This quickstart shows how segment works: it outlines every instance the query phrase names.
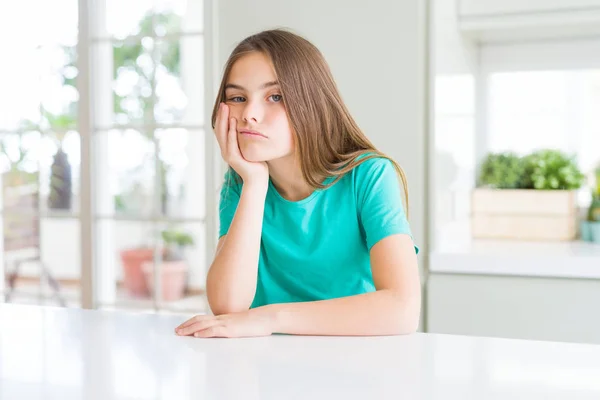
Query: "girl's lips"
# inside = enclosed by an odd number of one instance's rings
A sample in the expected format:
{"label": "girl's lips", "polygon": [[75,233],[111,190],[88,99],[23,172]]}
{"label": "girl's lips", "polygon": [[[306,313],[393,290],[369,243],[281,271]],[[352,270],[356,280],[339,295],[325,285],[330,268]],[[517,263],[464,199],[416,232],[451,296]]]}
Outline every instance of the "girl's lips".
{"label": "girl's lips", "polygon": [[259,132],[250,130],[242,130],[241,129],[240,134],[245,135],[257,137],[261,137],[266,138],[266,136]]}

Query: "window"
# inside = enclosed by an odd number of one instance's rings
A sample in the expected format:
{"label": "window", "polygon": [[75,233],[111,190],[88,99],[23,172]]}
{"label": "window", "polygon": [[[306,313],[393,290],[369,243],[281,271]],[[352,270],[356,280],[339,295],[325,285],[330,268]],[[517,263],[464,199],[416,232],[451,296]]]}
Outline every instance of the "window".
{"label": "window", "polygon": [[[480,45],[472,56],[476,63],[454,74],[437,74],[435,84],[435,103],[434,118],[435,134],[434,179],[435,191],[434,216],[436,229],[435,242],[438,248],[461,246],[470,242],[470,199],[476,180],[478,162],[489,152],[512,151],[522,155],[541,148],[556,148],[575,156],[582,171],[589,175],[600,162],[600,39],[573,39],[551,41],[500,43]],[[590,200],[590,191],[585,187],[580,191],[579,202],[585,208]]]}
{"label": "window", "polygon": [[[0,116],[0,167],[3,173],[17,171],[20,188],[26,176],[36,187],[36,204],[25,211],[20,201],[21,224],[38,225],[36,229],[29,227],[29,233],[40,238],[34,250],[39,259],[21,269],[12,301],[55,302],[57,298],[51,286],[39,281],[43,265],[60,286],[60,294],[68,302],[78,303],[82,268],[91,268],[81,264],[80,222],[88,217],[95,227],[93,284],[96,306],[202,309],[201,295],[205,274],[205,174],[206,168],[204,125],[204,31],[203,2],[182,0],[147,0],[134,2],[70,0],[49,3],[39,0],[27,0],[19,3],[0,15],[12,15],[2,26],[0,33],[8,45],[6,52],[14,61],[0,65],[0,86],[7,89],[0,92],[0,106],[5,111]],[[86,207],[80,210],[80,171],[86,162],[92,169],[92,216]],[[82,158],[80,126],[91,126],[91,158]],[[77,115],[80,98],[90,99],[92,106],[89,117]],[[92,62],[81,61],[77,54],[78,38],[90,52]],[[16,268],[6,248],[2,264],[10,276]],[[78,21],[79,5],[89,7],[90,21]],[[80,92],[76,84],[86,78],[90,92]],[[78,34],[78,23],[87,23],[94,30]],[[125,254],[140,256],[132,268]],[[179,297],[181,287],[194,298]],[[156,284],[163,286],[156,293],[150,289]],[[21,23],[31,21],[31,27]]]}
{"label": "window", "polygon": [[600,69],[593,70],[526,71],[520,72],[502,72],[492,73],[489,77],[489,89],[488,93],[489,115],[487,126],[489,150],[493,152],[508,151],[525,154],[541,148],[557,148],[576,156],[580,167],[584,172],[589,173],[600,161]]}

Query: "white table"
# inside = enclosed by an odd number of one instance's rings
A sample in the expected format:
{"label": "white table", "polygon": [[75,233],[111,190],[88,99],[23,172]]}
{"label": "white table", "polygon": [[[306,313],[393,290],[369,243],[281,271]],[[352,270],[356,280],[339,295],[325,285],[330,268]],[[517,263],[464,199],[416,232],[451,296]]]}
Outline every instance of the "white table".
{"label": "white table", "polygon": [[0,399],[87,399],[225,399],[342,399],[346,400],[389,399],[600,399],[600,346],[424,334],[398,337],[341,338],[277,336],[248,339],[198,339],[176,336],[172,331],[183,319],[177,316],[6,305],[0,305]]}

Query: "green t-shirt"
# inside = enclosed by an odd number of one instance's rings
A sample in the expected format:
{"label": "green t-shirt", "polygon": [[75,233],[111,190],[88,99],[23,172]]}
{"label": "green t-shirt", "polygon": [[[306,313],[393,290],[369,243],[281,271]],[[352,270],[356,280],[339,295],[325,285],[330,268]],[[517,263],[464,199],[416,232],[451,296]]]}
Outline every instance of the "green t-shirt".
{"label": "green t-shirt", "polygon": [[[388,159],[376,157],[368,160],[356,167],[327,189],[314,191],[309,197],[296,202],[288,201],[281,196],[270,181],[266,197],[260,249],[257,288],[251,308],[278,303],[325,300],[375,291],[371,270],[369,252],[372,246],[385,237],[395,234],[407,234],[412,236],[402,203],[402,194],[397,173],[392,163]],[[220,237],[227,233],[239,201],[242,183],[222,186],[220,204]]]}

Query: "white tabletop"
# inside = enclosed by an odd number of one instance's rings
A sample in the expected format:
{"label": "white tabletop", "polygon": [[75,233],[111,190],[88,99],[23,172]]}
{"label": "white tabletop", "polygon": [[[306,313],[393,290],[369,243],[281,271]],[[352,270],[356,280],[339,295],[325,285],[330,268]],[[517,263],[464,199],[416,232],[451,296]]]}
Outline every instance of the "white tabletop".
{"label": "white tabletop", "polygon": [[183,318],[171,315],[139,314],[9,305],[0,305],[0,399],[103,399],[278,399],[466,399],[600,399],[600,346],[424,334],[395,337],[364,338],[275,336],[249,339],[198,339],[176,336],[173,331]]}

